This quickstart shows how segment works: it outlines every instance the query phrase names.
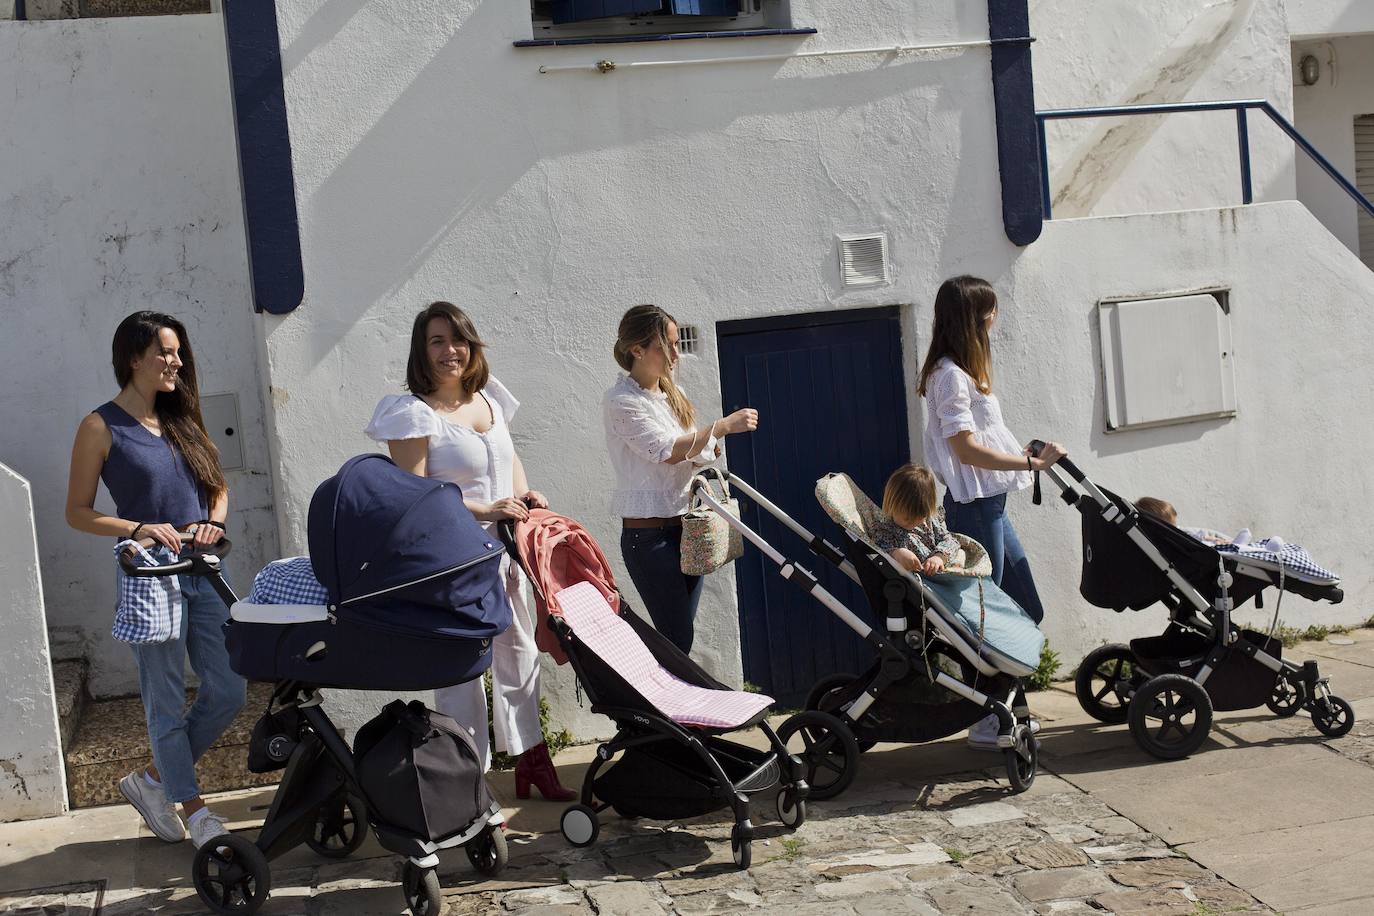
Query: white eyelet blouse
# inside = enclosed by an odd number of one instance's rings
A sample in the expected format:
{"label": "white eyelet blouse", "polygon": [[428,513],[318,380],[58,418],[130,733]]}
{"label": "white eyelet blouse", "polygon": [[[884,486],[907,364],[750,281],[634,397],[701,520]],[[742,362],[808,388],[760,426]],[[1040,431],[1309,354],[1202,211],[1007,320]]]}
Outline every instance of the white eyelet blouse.
{"label": "white eyelet blouse", "polygon": [[1001,471],[978,468],[959,462],[947,440],[961,431],[971,431],[975,442],[985,447],[1015,455],[1021,454],[1022,447],[1005,424],[996,395],[981,393],[972,378],[946,357],[939,361],[927,382],[925,398],[927,416],[923,439],[926,460],[932,471],[947,488],[951,497],[957,502],[962,503],[1024,489],[1031,484],[1029,471]]}
{"label": "white eyelet blouse", "polygon": [[515,452],[508,425],[520,404],[498,380],[491,378],[479,394],[490,404],[494,422],[488,432],[480,433],[471,427],[448,422],[420,398],[413,395],[391,395],[382,398],[364,434],[379,442],[420,438],[428,439],[427,476],[456,484],[466,499],[488,502],[513,496],[513,467]]}
{"label": "white eyelet blouse", "polygon": [[696,458],[673,464],[663,463],[671,454],[675,440],[693,431],[680,423],[669,407],[666,392],[645,390],[628,374],[622,373],[603,398],[603,422],[609,456],[616,480],[611,500],[611,512],[623,518],[648,518],[680,516],[688,511],[690,502],[689,485],[698,467],[714,461],[716,442],[713,436]]}

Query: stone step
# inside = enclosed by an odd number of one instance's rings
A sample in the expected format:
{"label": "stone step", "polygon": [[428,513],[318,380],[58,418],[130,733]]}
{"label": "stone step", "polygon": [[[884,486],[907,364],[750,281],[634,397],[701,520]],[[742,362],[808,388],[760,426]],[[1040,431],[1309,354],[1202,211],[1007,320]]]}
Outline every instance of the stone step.
{"label": "stone step", "polygon": [[[117,783],[124,775],[147,764],[151,758],[142,703],[138,697],[89,700],[72,741],[65,753],[70,804],[73,809],[122,802]],[[272,685],[250,683],[245,707],[215,745],[199,761],[196,771],[200,788],[206,793],[274,784],[281,773],[253,774],[247,770],[247,746],[253,725],[266,706]],[[188,705],[194,698],[194,690],[188,692]]]}
{"label": "stone step", "polygon": [[83,658],[53,662],[53,677],[61,743],[64,752],[69,748],[89,698],[87,687],[88,664]]}

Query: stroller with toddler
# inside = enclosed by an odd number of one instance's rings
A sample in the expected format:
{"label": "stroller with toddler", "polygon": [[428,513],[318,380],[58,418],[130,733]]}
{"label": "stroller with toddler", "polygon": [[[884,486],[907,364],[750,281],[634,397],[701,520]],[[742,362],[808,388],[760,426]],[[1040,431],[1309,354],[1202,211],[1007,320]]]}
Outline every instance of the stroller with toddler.
{"label": "stroller with toddler", "polygon": [[229,548],[188,553],[166,566],[135,566],[127,553],[120,559],[126,573],[133,576],[204,575],[232,610],[224,631],[232,668],[247,679],[275,682],[269,708],[253,732],[249,766],[258,771],[285,769],[255,843],[232,833],[210,840],[196,852],[192,879],[203,903],[214,913],[253,914],[265,903],[272,885],[268,862],[304,843],[324,857],[345,858],[363,845],[369,825],[383,847],[405,857],[401,886],[414,916],[437,916],[443,906],[436,869],[439,850],[463,846],[477,871],[495,876],[508,859],[500,805],[491,796],[469,734],[446,717],[397,701],[360,729],[351,750],[322,707],[321,687],[390,691],[429,690],[478,678],[491,662],[490,641],[510,624],[510,612],[498,573],[503,548],[468,513],[456,486],[403,473],[381,454],[354,457],[315,491],[308,514],[311,557],[274,563],[257,576],[251,601],[239,601],[222,577],[221,558]]}
{"label": "stroller with toddler", "polygon": [[[1033,737],[1023,682],[1037,667],[1044,638],[1036,624],[986,576],[991,569],[979,544],[964,538],[964,570],[925,577],[908,572],[873,543],[868,533],[879,510],[845,474],[830,474],[818,481],[815,492],[823,508],[842,528],[844,550],[815,535],[737,476],[711,468],[694,478],[693,492],[778,566],[782,576],[808,592],[871,646],[875,657],[870,667],[857,676],[839,672],[822,678],[811,688],[806,709],[836,716],[856,740],[853,747],[828,750],[819,742],[807,751],[808,771],[813,797],[828,797],[842,791],[855,777],[858,753],[881,741],[928,742],[957,733],[991,714],[998,718],[997,746],[1003,753],[1010,785],[1019,793],[1033,783],[1038,768],[1038,742]],[[812,552],[832,563],[859,585],[885,629],[873,628],[822,587],[812,573],[788,559],[711,495],[708,483],[710,474],[718,474],[807,543]]]}
{"label": "stroller with toddler", "polygon": [[[1214,712],[1250,709],[1265,705],[1280,718],[1307,709],[1317,729],[1328,737],[1342,737],[1355,725],[1351,704],[1333,694],[1314,660],[1299,665],[1282,658],[1282,643],[1272,635],[1236,626],[1231,614],[1253,598],[1259,607],[1263,592],[1270,587],[1315,601],[1342,602],[1339,578],[1312,563],[1301,549],[1289,546],[1280,554],[1239,553],[1209,545],[1092,482],[1070,459],[1062,458],[1045,472],[1061,488],[1063,500],[1081,512],[1083,561],[1080,594],[1097,608],[1140,610],[1160,602],[1169,609],[1169,623],[1163,634],[1099,647],[1084,657],[1075,683],[1078,700],[1086,712],[1105,724],[1127,722],[1138,746],[1161,759],[1177,759],[1195,752],[1208,736]],[[1036,454],[1044,444],[1037,441],[1031,447]]]}

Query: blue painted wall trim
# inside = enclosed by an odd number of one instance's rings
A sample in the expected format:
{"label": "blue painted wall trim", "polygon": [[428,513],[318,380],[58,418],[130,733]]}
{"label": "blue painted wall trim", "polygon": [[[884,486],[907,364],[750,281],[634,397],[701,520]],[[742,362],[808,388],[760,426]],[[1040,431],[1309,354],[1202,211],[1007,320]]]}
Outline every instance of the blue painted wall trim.
{"label": "blue painted wall trim", "polygon": [[1041,168],[1035,108],[1028,6],[1027,0],[988,0],[989,36],[994,42],[991,57],[1004,227],[1008,238],[1018,246],[1028,245],[1040,236],[1043,226],[1041,195]]}
{"label": "blue painted wall trim", "polygon": [[274,0],[224,0],[223,9],[235,118],[255,310],[278,314],[289,313],[300,305],[305,291],[291,149]]}
{"label": "blue painted wall trim", "polygon": [[806,36],[817,34],[817,28],[790,28],[786,29],[760,29],[706,32],[676,32],[646,35],[630,35],[568,38],[526,39],[513,41],[513,45],[518,48],[569,46],[596,44],[610,44],[692,40],[701,39]]}

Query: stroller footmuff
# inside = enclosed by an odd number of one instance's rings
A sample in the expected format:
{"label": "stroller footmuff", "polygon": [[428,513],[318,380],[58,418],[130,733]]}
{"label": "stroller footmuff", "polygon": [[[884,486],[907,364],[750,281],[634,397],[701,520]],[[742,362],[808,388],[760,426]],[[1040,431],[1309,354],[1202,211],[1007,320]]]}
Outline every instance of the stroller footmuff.
{"label": "stroller footmuff", "polygon": [[1070,459],[1062,458],[1045,472],[1082,516],[1083,567],[1079,593],[1092,605],[1121,612],[1165,604],[1171,619],[1163,634],[1098,647],[1083,658],[1075,684],[1080,705],[1093,717],[1105,723],[1129,723],[1133,738],[1144,751],[1163,759],[1177,759],[1195,752],[1208,737],[1214,712],[1250,709],[1265,705],[1282,718],[1307,709],[1317,730],[1330,737],[1341,737],[1355,725],[1351,704],[1333,694],[1314,660],[1299,665],[1282,657],[1281,642],[1272,636],[1236,626],[1232,612],[1271,587],[1305,597],[1337,604],[1344,598],[1337,577],[1316,565],[1298,548],[1258,556],[1212,547],[1094,483]]}

